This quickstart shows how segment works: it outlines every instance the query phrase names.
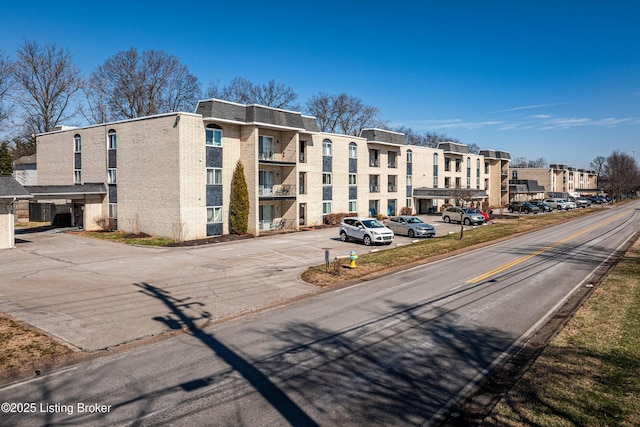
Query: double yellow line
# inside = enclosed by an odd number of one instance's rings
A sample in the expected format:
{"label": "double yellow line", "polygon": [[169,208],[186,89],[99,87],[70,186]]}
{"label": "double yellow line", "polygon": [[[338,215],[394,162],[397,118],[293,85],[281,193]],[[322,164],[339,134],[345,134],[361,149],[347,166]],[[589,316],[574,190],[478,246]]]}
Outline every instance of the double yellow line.
{"label": "double yellow line", "polygon": [[468,280],[466,283],[472,284],[476,284],[502,272],[508,269],[524,262],[534,257],[550,250],[579,236],[591,231],[616,219],[626,214],[626,211],[613,217],[598,223],[590,227],[580,231],[529,254],[508,263],[504,264],[485,273]]}

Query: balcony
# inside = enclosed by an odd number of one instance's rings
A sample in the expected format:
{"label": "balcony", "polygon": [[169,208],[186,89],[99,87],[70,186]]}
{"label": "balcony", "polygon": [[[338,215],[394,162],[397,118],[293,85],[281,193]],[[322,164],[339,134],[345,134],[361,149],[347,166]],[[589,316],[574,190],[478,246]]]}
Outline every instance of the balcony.
{"label": "balcony", "polygon": [[[272,164],[275,163],[286,164],[290,164],[295,165],[297,157],[296,156],[296,152],[292,150],[286,150],[282,152],[262,151],[258,151],[258,161]],[[304,155],[302,153],[301,158],[301,162]]]}
{"label": "balcony", "polygon": [[378,159],[370,159],[370,167],[378,167],[379,165]]}
{"label": "balcony", "polygon": [[388,192],[396,192],[397,190],[397,189],[395,185],[388,185]]}
{"label": "balcony", "polygon": [[379,192],[379,188],[378,185],[370,185],[370,192],[375,193]]}
{"label": "balcony", "polygon": [[296,196],[296,185],[270,185],[272,186],[264,185],[259,185],[259,197],[287,197]]}

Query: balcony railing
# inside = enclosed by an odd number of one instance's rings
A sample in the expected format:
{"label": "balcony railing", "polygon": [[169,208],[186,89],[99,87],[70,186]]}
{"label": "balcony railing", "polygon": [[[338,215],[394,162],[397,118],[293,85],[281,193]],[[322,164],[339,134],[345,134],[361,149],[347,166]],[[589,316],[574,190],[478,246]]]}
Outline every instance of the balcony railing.
{"label": "balcony railing", "polygon": [[395,185],[388,185],[388,192],[396,192],[397,190],[397,189]]}
{"label": "balcony railing", "polygon": [[379,192],[379,189],[378,185],[370,185],[370,192],[377,192],[375,193]]}
{"label": "balcony railing", "polygon": [[[296,152],[292,150],[286,150],[282,152],[262,151],[258,151],[258,159],[262,161],[276,161],[294,163],[296,162]],[[306,157],[301,153],[301,162],[304,162],[302,158]]]}
{"label": "balcony railing", "polygon": [[378,167],[379,164],[378,159],[370,159],[370,167]]}
{"label": "balcony railing", "polygon": [[259,196],[270,196],[279,197],[296,195],[296,185],[275,185],[269,186],[263,185],[259,185]]}

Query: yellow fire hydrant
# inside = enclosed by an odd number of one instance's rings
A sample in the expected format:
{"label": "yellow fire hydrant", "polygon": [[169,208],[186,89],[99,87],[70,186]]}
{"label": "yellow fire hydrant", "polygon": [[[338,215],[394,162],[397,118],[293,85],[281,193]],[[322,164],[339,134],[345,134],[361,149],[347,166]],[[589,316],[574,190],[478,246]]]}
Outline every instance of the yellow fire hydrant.
{"label": "yellow fire hydrant", "polygon": [[350,261],[349,268],[356,268],[356,261],[358,258],[358,257],[354,250],[351,250],[350,253],[349,257]]}

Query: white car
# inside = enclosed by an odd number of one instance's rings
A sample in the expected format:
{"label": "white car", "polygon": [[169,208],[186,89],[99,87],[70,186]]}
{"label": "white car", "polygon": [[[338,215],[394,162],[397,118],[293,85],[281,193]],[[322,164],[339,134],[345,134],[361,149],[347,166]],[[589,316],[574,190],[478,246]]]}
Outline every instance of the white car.
{"label": "white car", "polygon": [[394,239],[394,232],[375,219],[371,218],[347,217],[342,220],[339,233],[341,241],[345,242],[351,239],[362,241],[367,246],[374,244],[384,244],[388,245],[392,243]]}
{"label": "white car", "polygon": [[569,205],[562,199],[558,198],[546,198],[548,199],[544,199],[544,203],[548,204],[550,206],[554,209],[561,210],[565,210],[569,209]]}

